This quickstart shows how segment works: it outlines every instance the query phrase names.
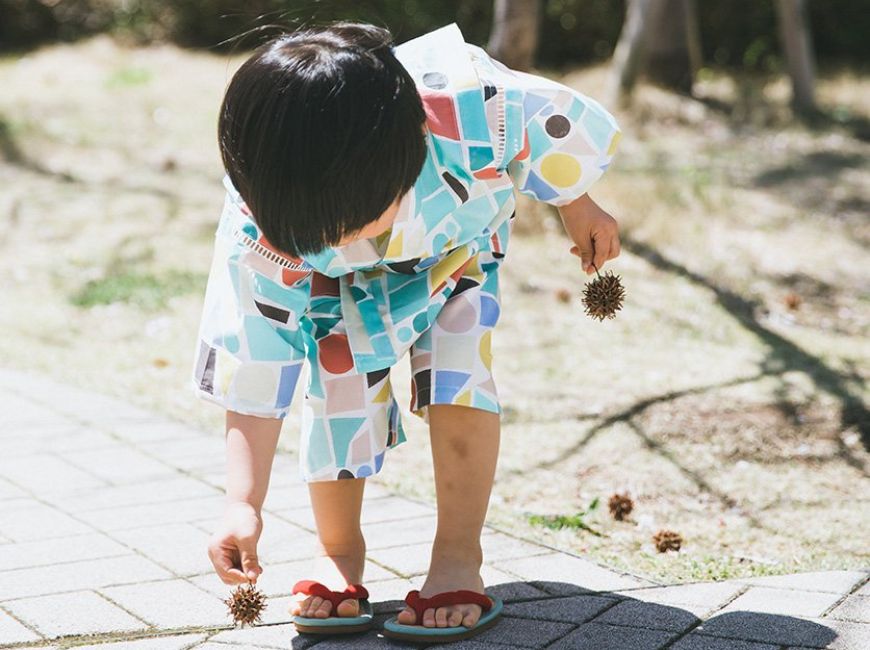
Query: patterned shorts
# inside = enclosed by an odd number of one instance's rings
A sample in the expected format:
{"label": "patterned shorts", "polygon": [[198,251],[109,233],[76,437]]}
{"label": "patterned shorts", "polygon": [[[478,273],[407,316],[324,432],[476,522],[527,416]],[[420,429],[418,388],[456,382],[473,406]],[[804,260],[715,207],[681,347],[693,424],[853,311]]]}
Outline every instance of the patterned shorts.
{"label": "patterned shorts", "polygon": [[[305,481],[366,477],[378,472],[382,467],[386,450],[405,441],[399,406],[392,392],[389,368],[361,374],[354,373],[346,337],[341,325],[322,345],[309,347],[307,354],[309,377],[304,397],[300,441],[300,474]],[[412,378],[410,411],[427,422],[429,404],[455,404],[500,413],[500,408],[491,370],[491,333],[500,313],[497,268],[471,282],[460,282],[444,304],[435,320],[410,347]],[[329,282],[338,280],[322,276],[317,281]]]}

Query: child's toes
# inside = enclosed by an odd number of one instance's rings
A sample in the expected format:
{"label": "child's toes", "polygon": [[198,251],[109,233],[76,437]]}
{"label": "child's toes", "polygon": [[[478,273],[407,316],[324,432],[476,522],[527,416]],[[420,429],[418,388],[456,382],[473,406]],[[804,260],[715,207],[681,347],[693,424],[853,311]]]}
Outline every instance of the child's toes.
{"label": "child's toes", "polygon": [[444,607],[436,608],[435,617],[436,625],[439,627],[447,627],[448,608]]}
{"label": "child's toes", "polygon": [[317,607],[315,611],[314,616],[318,618],[325,618],[329,617],[332,606],[331,601],[327,600],[323,600]]}
{"label": "child's toes", "polygon": [[463,615],[461,611],[457,610],[452,610],[448,617],[448,626],[452,627],[456,627],[460,625],[463,619]]}
{"label": "child's toes", "polygon": [[359,615],[359,601],[356,599],[345,599],[339,603],[336,609],[336,615],[344,617],[355,617]]}
{"label": "child's toes", "polygon": [[397,621],[402,624],[407,625],[412,625],[416,624],[416,613],[413,609],[409,607],[405,607],[397,616]]}
{"label": "child's toes", "polygon": [[480,617],[481,608],[479,607],[473,607],[466,611],[462,619],[462,625],[466,627],[472,627],[476,624]]}
{"label": "child's toes", "polygon": [[436,627],[435,611],[433,608],[429,608],[424,610],[423,617],[423,625],[427,627]]}
{"label": "child's toes", "polygon": [[309,617],[314,617],[317,609],[321,604],[323,600],[320,596],[315,596],[307,600],[304,610],[305,612],[304,616]]}

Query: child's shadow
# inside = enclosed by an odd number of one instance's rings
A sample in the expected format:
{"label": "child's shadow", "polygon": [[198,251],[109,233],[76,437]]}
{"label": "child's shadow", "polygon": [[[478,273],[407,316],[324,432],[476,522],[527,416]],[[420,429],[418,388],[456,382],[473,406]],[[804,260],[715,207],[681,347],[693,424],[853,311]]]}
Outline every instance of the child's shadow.
{"label": "child's shadow", "polygon": [[[315,643],[318,650],[337,648],[379,649],[421,647],[472,650],[507,650],[511,648],[546,648],[550,650],[652,650],[663,648],[678,650],[774,650],[786,646],[824,648],[839,636],[834,630],[815,622],[789,616],[747,611],[731,611],[712,615],[704,620],[677,605],[663,605],[608,591],[590,591],[569,583],[533,581],[504,583],[487,588],[487,593],[501,598],[505,604],[501,620],[493,627],[468,640],[442,644],[413,644],[396,641],[382,636],[383,622],[401,610],[404,604],[398,600],[374,602],[375,627],[367,633],[326,639]],[[304,635],[293,639],[292,647],[298,650],[312,646],[313,639]]]}

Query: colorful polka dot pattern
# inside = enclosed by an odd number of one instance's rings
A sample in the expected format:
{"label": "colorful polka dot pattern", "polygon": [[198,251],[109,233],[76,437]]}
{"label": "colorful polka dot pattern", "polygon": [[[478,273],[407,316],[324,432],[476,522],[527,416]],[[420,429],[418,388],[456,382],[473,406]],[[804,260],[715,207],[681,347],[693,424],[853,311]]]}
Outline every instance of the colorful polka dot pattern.
{"label": "colorful polka dot pattern", "polygon": [[393,227],[384,235],[294,259],[278,251],[265,239],[235,188],[224,178],[227,195],[217,231],[192,378],[195,395],[231,410],[263,417],[285,418],[304,364],[309,370],[303,405],[299,471],[308,481],[367,476],[380,471],[386,449],[405,441],[399,410],[390,386],[389,369],[409,351],[412,368],[412,412],[427,420],[427,405],[434,403],[460,404],[497,413],[500,409],[491,371],[491,334],[500,313],[498,270],[506,253],[515,214],[514,189],[556,206],[582,196],[608,165],[620,131],[612,117],[591,99],[555,82],[511,70],[464,40],[455,23],[396,47],[396,55],[414,78],[426,109],[428,154],[418,181],[402,200]]}

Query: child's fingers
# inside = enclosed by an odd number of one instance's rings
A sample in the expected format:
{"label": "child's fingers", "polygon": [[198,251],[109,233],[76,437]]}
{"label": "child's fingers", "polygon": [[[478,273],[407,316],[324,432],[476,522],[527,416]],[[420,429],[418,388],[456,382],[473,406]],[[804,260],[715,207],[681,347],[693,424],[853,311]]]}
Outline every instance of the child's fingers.
{"label": "child's fingers", "polygon": [[587,273],[594,272],[590,264],[593,258],[593,250],[583,250],[577,244],[570,249],[570,252],[574,255],[580,257],[581,261],[581,269]]}
{"label": "child's fingers", "polygon": [[220,579],[227,584],[234,584],[247,581],[247,579],[240,569],[235,566],[236,562],[236,555],[232,549],[220,546],[209,546],[209,556],[216,571]]}
{"label": "child's fingers", "polygon": [[609,255],[612,238],[608,237],[597,240],[594,247],[595,251],[593,261],[596,267],[600,270],[606,261],[610,258]]}
{"label": "child's fingers", "polygon": [[255,549],[249,546],[245,546],[241,548],[241,558],[242,570],[249,580],[255,581],[262,570],[259,564]]}
{"label": "child's fingers", "polygon": [[621,246],[619,236],[615,235],[611,241],[610,254],[611,259],[619,256],[621,250]]}

